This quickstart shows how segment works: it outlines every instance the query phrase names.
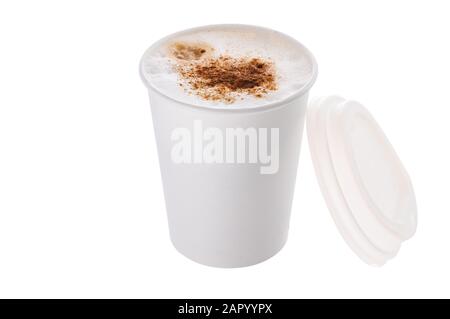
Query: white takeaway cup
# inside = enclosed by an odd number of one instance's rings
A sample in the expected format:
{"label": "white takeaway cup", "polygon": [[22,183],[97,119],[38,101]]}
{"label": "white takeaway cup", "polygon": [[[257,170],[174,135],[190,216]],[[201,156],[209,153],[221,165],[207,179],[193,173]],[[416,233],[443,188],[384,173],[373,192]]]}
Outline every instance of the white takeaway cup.
{"label": "white takeaway cup", "polygon": [[[284,100],[253,108],[217,108],[197,106],[180,102],[162,93],[151,85],[145,78],[141,60],[141,75],[148,89],[163,185],[171,242],[180,253],[192,260],[205,265],[228,268],[249,266],[263,261],[275,255],[284,245],[287,238],[300,149],[305,119],[309,89],[313,84],[317,75],[317,66],[311,53],[305,47],[301,46],[309,56],[312,65],[313,73],[308,83]],[[173,158],[174,146],[178,133],[189,131],[193,141],[196,134],[207,134],[209,128],[226,133],[226,129],[255,129],[258,134],[260,128],[268,130],[268,145],[278,128],[278,166],[272,162],[272,166],[259,162],[227,163],[224,155],[224,163],[210,163],[201,158],[201,150],[193,146],[191,163],[181,163]],[[229,27],[218,25],[201,27],[195,29]],[[272,31],[258,27],[241,26],[261,30]]]}

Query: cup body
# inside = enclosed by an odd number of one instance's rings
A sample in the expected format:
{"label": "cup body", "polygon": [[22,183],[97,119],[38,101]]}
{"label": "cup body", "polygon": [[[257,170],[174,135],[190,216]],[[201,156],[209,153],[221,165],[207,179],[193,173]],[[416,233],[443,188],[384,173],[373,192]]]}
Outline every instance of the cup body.
{"label": "cup body", "polygon": [[[250,109],[236,112],[186,106],[149,88],[149,96],[158,151],[171,239],[176,249],[185,256],[202,264],[219,267],[240,267],[252,265],[268,259],[279,251],[286,241],[288,232],[291,206],[307,105],[307,92],[287,102],[268,109]],[[260,162],[252,163],[248,161],[239,163],[235,160],[227,163],[224,155],[224,163],[208,162],[203,159],[195,161],[195,136],[203,135],[211,128],[223,132],[222,136],[226,139],[227,129],[253,129],[254,133],[266,128],[269,136],[273,128],[278,129],[278,165],[272,163],[272,169],[267,169],[268,173],[262,173],[263,167],[270,167]],[[189,163],[174,161],[173,154],[175,145],[174,134],[180,128],[190,132],[191,140],[191,159]],[[263,141],[268,148],[272,147],[272,157],[276,150],[271,141],[272,135]],[[209,140],[203,139],[203,148]],[[222,145],[226,153],[225,140]],[[261,144],[262,135],[258,135]]]}
{"label": "cup body", "polygon": [[[163,185],[171,240],[178,251],[190,259],[202,264],[219,267],[242,267],[252,265],[270,258],[282,248],[287,239],[292,201],[309,91],[317,76],[317,66],[311,52],[290,37],[308,57],[312,72],[309,81],[286,99],[261,106],[245,108],[195,106],[169,96],[154,87],[146,76],[143,57],[141,64],[141,76],[148,89]],[[178,35],[182,35],[194,30],[243,28],[274,35],[274,31],[260,27],[240,25],[215,25],[186,30],[167,37],[154,44],[148,51]]]}

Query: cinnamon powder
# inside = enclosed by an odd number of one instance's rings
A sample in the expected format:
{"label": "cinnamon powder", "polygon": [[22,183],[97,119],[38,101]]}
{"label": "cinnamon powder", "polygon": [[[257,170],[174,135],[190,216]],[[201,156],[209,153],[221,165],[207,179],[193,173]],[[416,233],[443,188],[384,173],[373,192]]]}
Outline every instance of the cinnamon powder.
{"label": "cinnamon powder", "polygon": [[213,49],[209,46],[204,44],[196,44],[176,43],[171,46],[171,54],[177,61],[175,67],[181,79],[180,86],[183,86],[183,82],[189,85],[188,90],[207,100],[220,101],[230,104],[234,102],[238,96],[242,94],[251,95],[258,98],[262,97],[269,92],[277,89],[275,67],[273,62],[267,59],[260,57],[233,57],[229,55],[221,55],[217,57],[212,56]]}

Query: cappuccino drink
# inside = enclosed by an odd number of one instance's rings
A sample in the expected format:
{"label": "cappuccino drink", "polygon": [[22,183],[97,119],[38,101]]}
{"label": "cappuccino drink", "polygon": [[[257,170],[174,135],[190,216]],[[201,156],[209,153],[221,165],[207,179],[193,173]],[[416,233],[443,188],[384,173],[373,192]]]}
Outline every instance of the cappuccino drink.
{"label": "cappuccino drink", "polygon": [[294,39],[275,31],[259,27],[240,25],[213,25],[182,31],[158,41],[145,52],[140,65],[141,76],[148,89],[163,185],[171,240],[178,251],[190,259],[206,265],[220,267],[242,267],[262,262],[277,253],[283,246],[287,238],[299,154],[309,90],[317,75],[317,66],[311,53]]}
{"label": "cappuccino drink", "polygon": [[141,72],[146,82],[154,89],[180,102],[204,107],[233,109],[238,108],[255,108],[285,100],[310,84],[315,75],[315,64],[309,51],[294,40],[280,33],[265,29],[243,26],[221,26],[195,29],[177,34],[163,40],[148,50],[142,59]]}

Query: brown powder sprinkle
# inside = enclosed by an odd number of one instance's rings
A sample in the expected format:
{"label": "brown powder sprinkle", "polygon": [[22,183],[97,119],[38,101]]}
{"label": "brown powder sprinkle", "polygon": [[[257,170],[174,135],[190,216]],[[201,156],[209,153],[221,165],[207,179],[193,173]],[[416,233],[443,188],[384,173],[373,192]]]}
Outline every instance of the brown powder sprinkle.
{"label": "brown powder sprinkle", "polygon": [[176,42],[169,45],[169,49],[171,56],[178,60],[183,61],[187,61],[198,60],[206,56],[210,56],[213,51],[212,47],[206,43],[194,43]]}
{"label": "brown powder sprinkle", "polygon": [[242,94],[251,95],[255,97],[260,98],[269,92],[277,89],[276,76],[274,63],[270,60],[259,57],[234,57],[227,55],[221,55],[214,58],[211,54],[213,50],[209,45],[191,45],[184,43],[177,43],[171,46],[172,55],[178,60],[174,67],[182,80],[190,86],[191,91],[206,100],[219,101],[229,104],[235,102],[237,95]]}

